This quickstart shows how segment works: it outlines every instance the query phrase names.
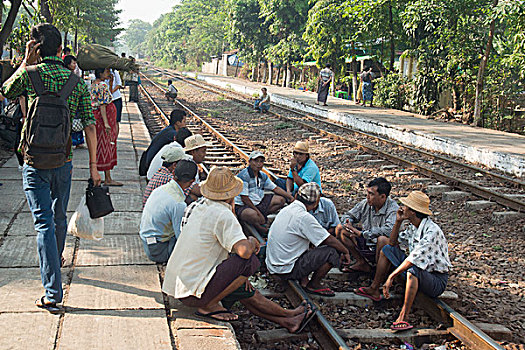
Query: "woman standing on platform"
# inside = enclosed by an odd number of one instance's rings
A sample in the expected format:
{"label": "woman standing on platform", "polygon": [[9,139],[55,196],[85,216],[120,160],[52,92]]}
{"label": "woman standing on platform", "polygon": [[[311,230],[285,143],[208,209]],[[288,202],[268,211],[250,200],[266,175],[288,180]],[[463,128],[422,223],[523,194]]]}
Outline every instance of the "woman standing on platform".
{"label": "woman standing on platform", "polygon": [[116,108],[112,102],[112,95],[108,86],[105,82],[110,76],[110,72],[108,68],[105,69],[95,69],[95,80],[91,87],[91,99],[93,111],[96,119],[97,143],[97,167],[98,171],[104,171],[105,175],[105,185],[110,186],[121,186],[124,184],[114,181],[111,177],[110,171],[117,165],[117,153],[116,144],[117,134]]}
{"label": "woman standing on platform", "polygon": [[316,104],[319,105],[317,104],[323,103],[324,106],[327,106],[327,99],[329,91],[331,81],[333,76],[333,72],[331,70],[331,65],[327,64],[324,69],[320,71],[318,91],[318,95]]}
{"label": "woman standing on platform", "polygon": [[361,76],[361,80],[363,81],[363,106],[367,105],[366,104],[366,101],[370,101],[370,107],[373,107],[373,97],[374,97],[372,81],[372,67],[370,67],[364,71]]}

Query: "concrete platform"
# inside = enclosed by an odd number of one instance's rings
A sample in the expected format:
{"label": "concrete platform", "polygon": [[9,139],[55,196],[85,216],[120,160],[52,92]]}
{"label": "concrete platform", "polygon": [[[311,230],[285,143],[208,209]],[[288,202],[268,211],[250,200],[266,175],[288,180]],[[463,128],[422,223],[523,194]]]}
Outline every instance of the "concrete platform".
{"label": "concrete platform", "polygon": [[[138,177],[137,158],[151,141],[136,103],[124,104],[123,116],[117,145],[118,164],[112,173],[113,178],[125,184],[121,187],[111,187],[110,191],[115,211],[104,218],[105,234],[101,242],[68,237],[65,251],[66,267],[61,270],[64,290],[64,314],[62,319],[36,307],[33,302],[43,295],[36,245],[36,235],[31,214],[26,202],[17,161],[13,156],[0,169],[1,194],[0,199],[0,323],[5,327],[0,337],[0,349],[198,349],[204,346],[211,349],[240,349],[230,325],[221,325],[195,320],[192,309],[187,309],[183,312],[171,312],[168,318],[157,266],[146,257],[138,234],[142,208],[142,193],[145,183]],[[89,174],[87,149],[75,149],[73,159],[73,178],[68,209],[68,218],[72,215],[85,191]]]}
{"label": "concrete platform", "polygon": [[200,73],[184,72],[187,76],[202,80],[214,85],[250,95],[260,92],[262,85],[267,87],[272,98],[272,103],[295,109],[305,113],[323,117],[349,125],[355,129],[387,137],[406,144],[459,157],[470,162],[501,170],[521,177],[525,175],[525,136],[453,123],[444,123],[428,119],[424,116],[413,113],[390,109],[363,107],[355,104],[351,101],[329,97],[327,102],[329,106],[320,106],[314,105],[318,94],[277,86],[250,82],[245,80]]}

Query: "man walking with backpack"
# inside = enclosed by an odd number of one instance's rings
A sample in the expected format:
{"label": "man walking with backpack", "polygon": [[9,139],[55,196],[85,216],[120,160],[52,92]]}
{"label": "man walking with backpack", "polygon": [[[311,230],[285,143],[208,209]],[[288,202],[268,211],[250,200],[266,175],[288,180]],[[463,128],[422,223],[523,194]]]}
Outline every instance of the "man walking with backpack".
{"label": "man walking with backpack", "polygon": [[[71,126],[72,117],[76,115],[80,118],[83,125],[89,152],[89,163],[90,175],[96,186],[100,184],[101,179],[96,167],[96,148],[97,144],[95,122],[91,107],[90,96],[87,86],[77,76],[64,66],[62,59],[61,35],[57,28],[50,24],[44,23],[31,28],[31,39],[26,45],[25,58],[16,72],[3,84],[0,93],[9,98],[14,98],[28,91],[29,111],[23,127],[20,148],[24,156],[23,175],[23,186],[37,233],[37,243],[42,281],[46,294],[36,301],[36,305],[53,313],[60,312],[61,308],[56,305],[62,301],[63,293],[61,281],[61,256],[64,249],[67,226],[66,212],[70,194],[72,169]],[[35,65],[39,58],[41,63]]]}

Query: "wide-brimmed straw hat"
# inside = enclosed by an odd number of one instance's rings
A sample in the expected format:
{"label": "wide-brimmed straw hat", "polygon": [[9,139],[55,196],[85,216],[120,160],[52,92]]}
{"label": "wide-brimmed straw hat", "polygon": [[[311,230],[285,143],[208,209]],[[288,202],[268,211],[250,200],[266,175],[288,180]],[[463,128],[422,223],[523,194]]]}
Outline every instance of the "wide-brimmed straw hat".
{"label": "wide-brimmed straw hat", "polygon": [[411,209],[424,214],[433,215],[429,208],[430,202],[430,198],[424,193],[420,191],[413,191],[406,197],[400,198],[400,202]]}
{"label": "wide-brimmed straw hat", "polygon": [[195,134],[185,139],[185,146],[184,151],[188,152],[189,151],[197,149],[203,147],[210,147],[213,145],[206,143],[206,142],[201,134]]}
{"label": "wide-brimmed straw hat", "polygon": [[234,175],[228,167],[213,167],[210,171],[206,180],[202,182],[200,187],[202,195],[207,198],[213,200],[226,200],[235,197],[240,194],[243,188],[243,181]]}
{"label": "wide-brimmed straw hat", "polygon": [[308,142],[304,141],[297,141],[297,142],[294,148],[294,151],[307,154],[309,153],[309,146]]}

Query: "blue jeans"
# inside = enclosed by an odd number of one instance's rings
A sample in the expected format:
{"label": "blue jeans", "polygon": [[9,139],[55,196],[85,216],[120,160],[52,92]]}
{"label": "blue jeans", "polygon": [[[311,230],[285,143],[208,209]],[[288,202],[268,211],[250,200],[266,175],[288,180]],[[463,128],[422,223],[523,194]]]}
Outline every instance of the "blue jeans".
{"label": "blue jeans", "polygon": [[141,237],[145,253],[150,260],[159,263],[167,263],[175,246],[177,240],[174,235],[170,240],[166,242],[162,242],[158,241],[155,243],[147,244],[146,240]]}
{"label": "blue jeans", "polygon": [[37,247],[39,258],[42,283],[46,291],[46,298],[51,302],[61,303],[63,295],[60,267],[61,263],[61,257],[64,249],[67,229],[67,218],[66,214],[70,193],[72,173],[72,163],[68,162],[60,168],[46,170],[34,168],[26,164],[23,165],[23,186],[29,207],[33,216],[34,226],[37,233]]}
{"label": "blue jeans", "polygon": [[260,101],[259,99],[255,101],[254,105],[254,109],[263,112],[265,112],[269,110],[270,106],[269,104],[264,103],[259,106]]}

